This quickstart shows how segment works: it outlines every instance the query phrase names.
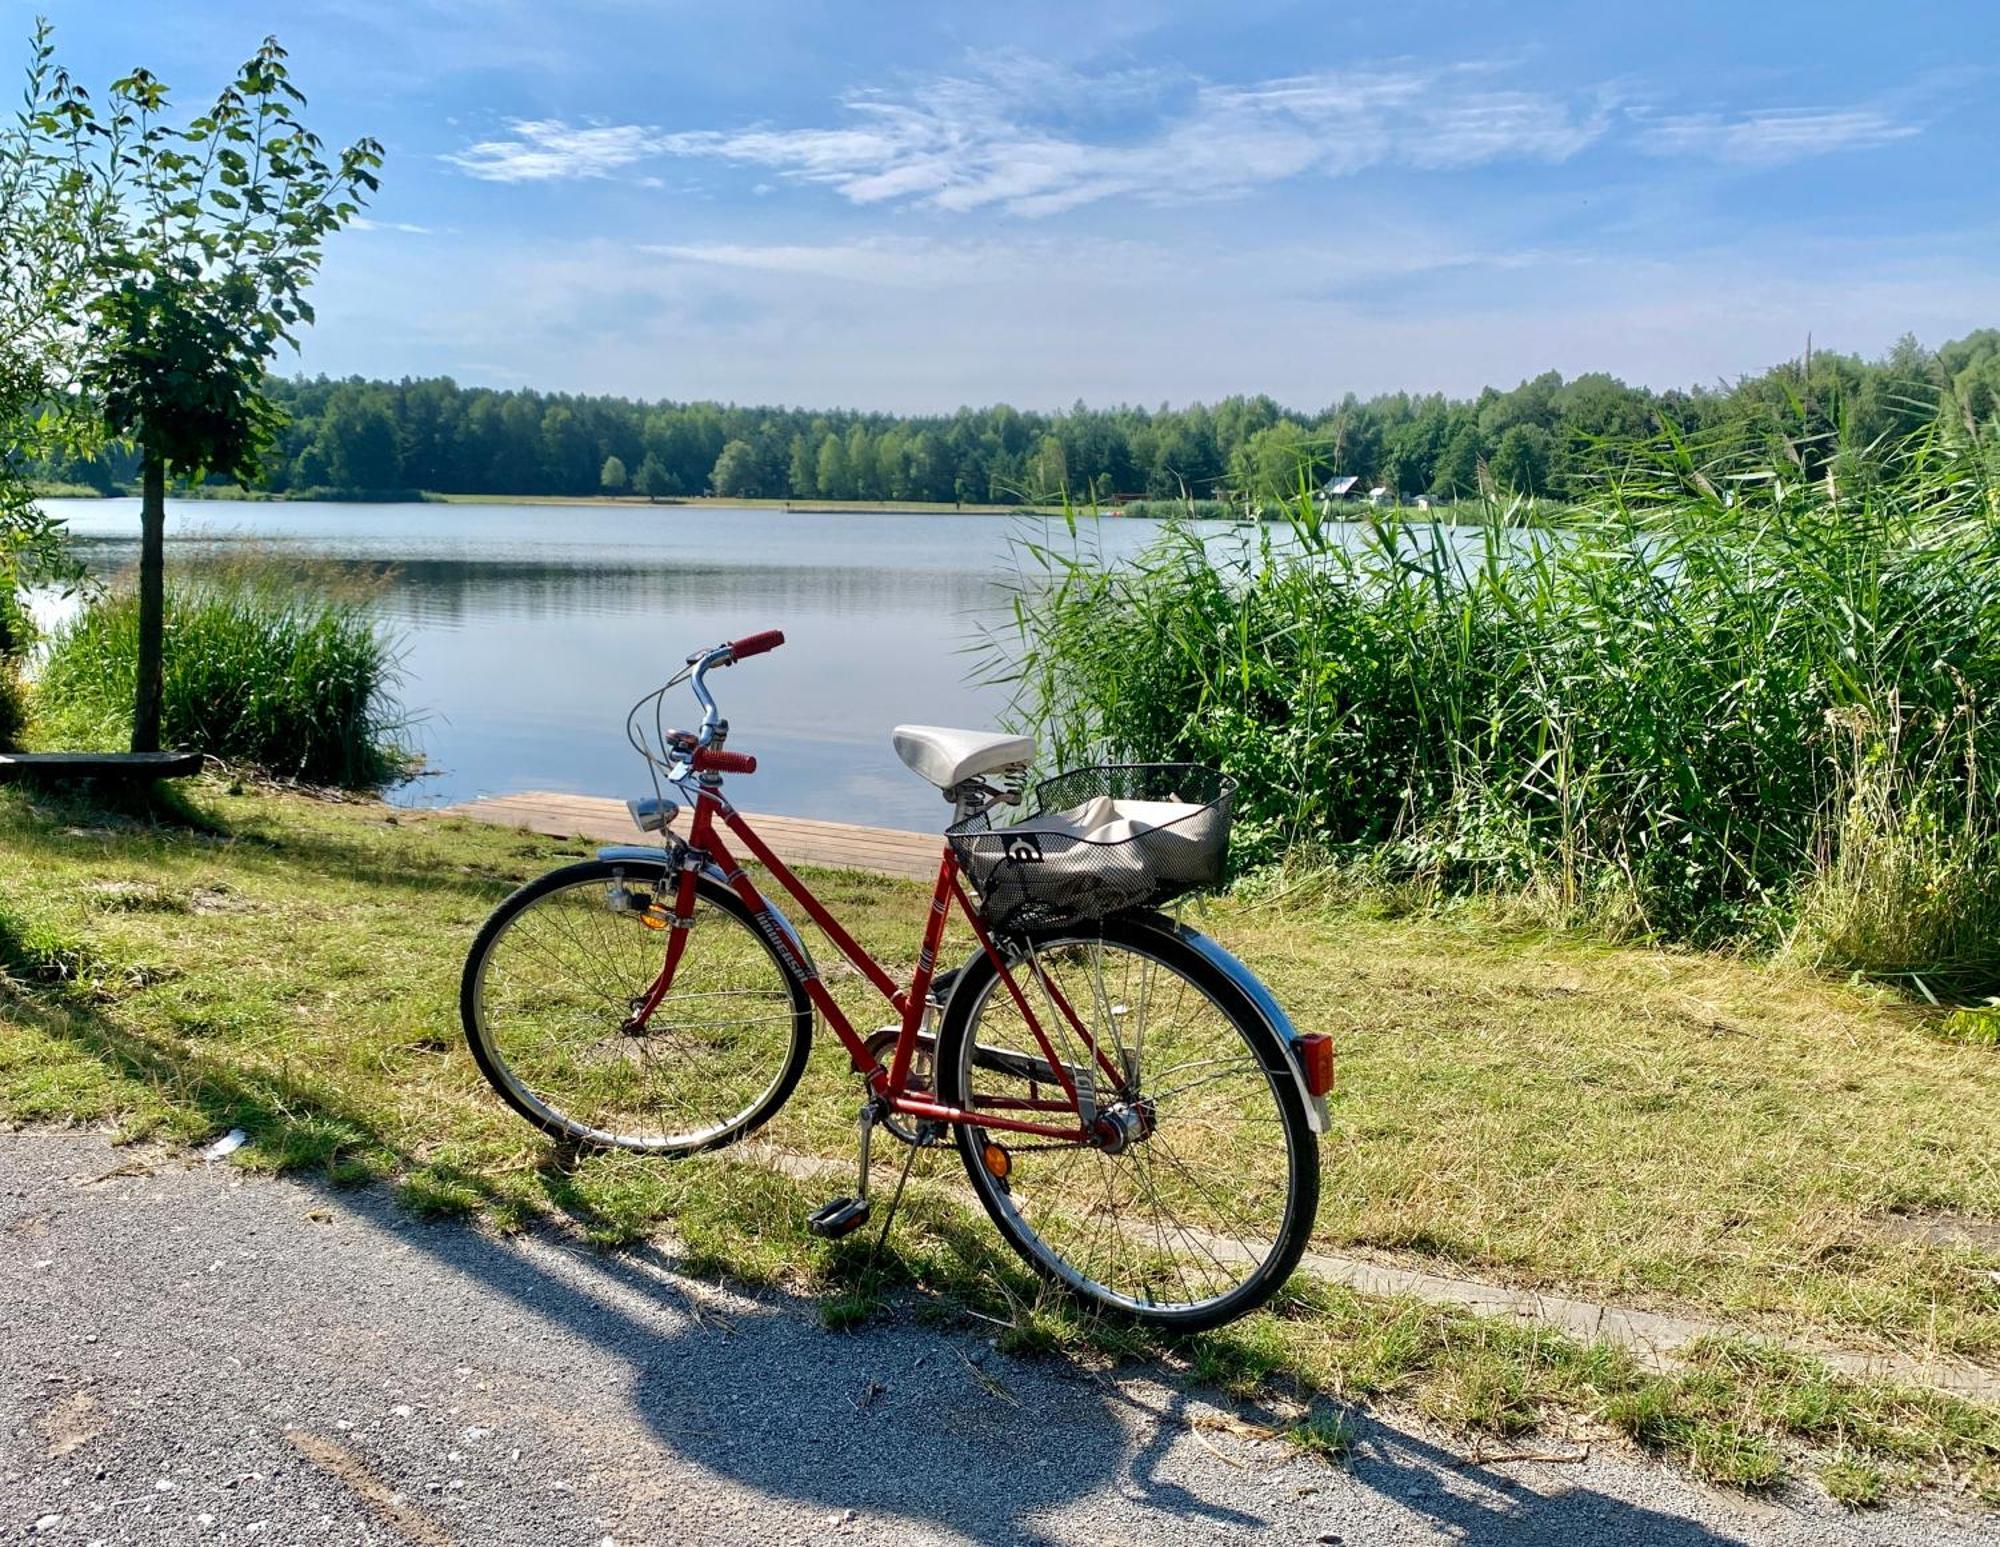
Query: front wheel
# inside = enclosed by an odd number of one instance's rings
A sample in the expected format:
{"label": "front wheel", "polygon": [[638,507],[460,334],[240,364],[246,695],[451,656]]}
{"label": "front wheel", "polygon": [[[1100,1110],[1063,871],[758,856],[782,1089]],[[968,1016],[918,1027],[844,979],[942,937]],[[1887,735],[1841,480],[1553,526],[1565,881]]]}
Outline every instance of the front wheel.
{"label": "front wheel", "polygon": [[472,944],[461,985],[461,1013],[470,1048],[483,1073],[509,1105],[550,1134],[580,1145],[676,1156],[723,1145],[753,1130],[778,1110],[795,1086],[808,1055],[813,1012],[808,996],[732,890],[707,877],[699,877],[692,926],[671,989],[643,1027],[630,1024],[664,965],[675,876],[662,860],[586,860],[527,883],[498,907]]}
{"label": "front wheel", "polygon": [[[1097,1139],[1089,1146],[964,1123],[957,1136],[972,1186],[1001,1233],[1038,1273],[1089,1301],[1137,1320],[1188,1333],[1211,1328],[1257,1308],[1282,1286],[1305,1250],[1317,1212],[1318,1148],[1280,1041],[1238,988],[1161,918],[1129,916],[1030,936],[1010,962],[1010,971],[1068,1075],[1095,1107]],[[981,954],[956,983],[940,1029],[936,1062],[942,1099],[977,1113],[1024,1115],[1064,1099],[1057,1074],[990,959]],[[1080,1037],[1065,1004],[1096,1049]]]}

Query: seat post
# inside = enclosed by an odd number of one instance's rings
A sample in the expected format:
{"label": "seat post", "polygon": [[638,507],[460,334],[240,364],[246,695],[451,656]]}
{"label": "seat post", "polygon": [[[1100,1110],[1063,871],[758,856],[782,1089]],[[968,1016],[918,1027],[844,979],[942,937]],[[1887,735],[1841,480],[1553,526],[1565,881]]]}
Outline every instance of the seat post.
{"label": "seat post", "polygon": [[943,790],[944,798],[954,804],[953,826],[987,810],[997,804],[1018,804],[1021,798],[1028,764],[1016,764],[1000,770],[1000,782],[997,787],[981,777],[970,778]]}

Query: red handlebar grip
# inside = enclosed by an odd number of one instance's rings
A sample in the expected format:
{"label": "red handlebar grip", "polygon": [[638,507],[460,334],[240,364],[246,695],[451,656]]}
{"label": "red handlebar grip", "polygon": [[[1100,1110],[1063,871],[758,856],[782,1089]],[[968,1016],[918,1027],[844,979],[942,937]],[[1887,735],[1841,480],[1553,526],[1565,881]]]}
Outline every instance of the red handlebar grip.
{"label": "red handlebar grip", "polygon": [[757,761],[753,755],[707,748],[696,751],[693,761],[693,768],[698,771],[711,771],[731,773],[751,774],[756,771]]}
{"label": "red handlebar grip", "polygon": [[781,630],[766,630],[730,643],[733,659],[738,661],[773,650],[785,642],[785,636]]}

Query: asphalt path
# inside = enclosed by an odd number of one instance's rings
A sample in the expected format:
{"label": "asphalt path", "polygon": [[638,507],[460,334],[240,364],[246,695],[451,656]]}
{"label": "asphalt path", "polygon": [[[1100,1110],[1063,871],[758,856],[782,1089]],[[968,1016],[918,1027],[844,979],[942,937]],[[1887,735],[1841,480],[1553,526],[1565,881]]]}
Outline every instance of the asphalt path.
{"label": "asphalt path", "polygon": [[1331,1465],[1263,1435],[1225,1400],[1158,1369],[1101,1370],[998,1353],[976,1328],[931,1325],[915,1306],[853,1333],[823,1331],[810,1305],[682,1277],[659,1249],[600,1254],[556,1231],[503,1239],[471,1224],[418,1222],[379,1190],[341,1191],[109,1144],[101,1135],[33,1129],[0,1134],[0,1539],[71,1543],[659,1544],[697,1542],[1206,1543],[1610,1543],[1673,1547],[1719,1542],[1993,1544],[1993,1522],[1927,1500],[1849,1515],[1803,1484],[1771,1503],[1717,1492],[1614,1441],[1555,1438],[1482,1451],[1392,1412],[1363,1419],[1354,1455]]}

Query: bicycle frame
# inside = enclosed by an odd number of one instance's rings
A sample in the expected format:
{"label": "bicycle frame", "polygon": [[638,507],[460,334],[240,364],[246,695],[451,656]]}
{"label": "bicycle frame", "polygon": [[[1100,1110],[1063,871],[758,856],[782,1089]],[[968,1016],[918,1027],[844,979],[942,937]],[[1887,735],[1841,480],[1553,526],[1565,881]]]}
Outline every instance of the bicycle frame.
{"label": "bicycle frame", "polygon": [[[1099,1087],[1093,1064],[1107,1077],[1112,1101],[1128,1097],[1126,1074],[1103,1053],[1060,989],[1030,953],[1033,978],[1051,1008],[1087,1051],[1087,1060],[1072,1068],[1061,1056],[965,891],[951,845],[944,843],[920,952],[910,983],[902,989],[763,840],[709,780],[699,787],[680,867],[663,967],[632,1019],[642,1026],[668,995],[693,922],[698,876],[712,865],[749,910],[756,925],[804,987],[809,998],[846,1049],[855,1070],[865,1078],[871,1096],[891,1112],[950,1125],[966,1124],[1083,1144],[1093,1142]],[[926,1012],[937,956],[955,902],[1029,1027],[1063,1097],[983,1097],[976,1111],[951,1106],[910,1090],[910,1071]],[[891,1067],[884,1069],[732,853],[719,828],[726,828],[779,883],[900,1017]]]}

